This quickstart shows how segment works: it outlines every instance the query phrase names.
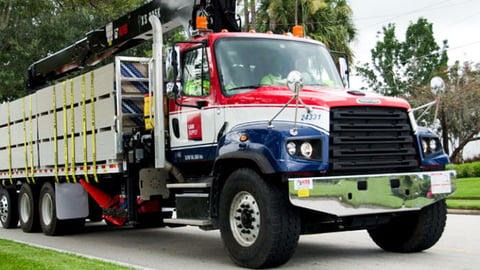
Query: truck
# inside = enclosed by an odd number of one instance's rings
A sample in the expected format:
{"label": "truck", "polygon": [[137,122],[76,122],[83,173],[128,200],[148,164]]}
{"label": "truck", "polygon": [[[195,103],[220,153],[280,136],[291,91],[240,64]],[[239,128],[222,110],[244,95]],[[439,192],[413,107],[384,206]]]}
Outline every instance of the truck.
{"label": "truck", "polygon": [[[446,197],[456,189],[455,172],[445,168],[449,161],[436,133],[417,125],[413,110],[405,99],[346,88],[344,67],[339,69],[325,45],[301,35],[241,32],[233,0],[195,1],[161,1],[151,2],[88,34],[76,43],[33,63],[28,70],[28,95],[0,105],[0,222],[5,229],[20,227],[26,233],[41,231],[48,236],[80,232],[86,221],[103,221],[110,226],[153,226],[158,227],[197,226],[204,230],[220,230],[222,240],[232,261],[239,266],[251,268],[275,267],[286,263],[294,254],[300,235],[357,230],[366,230],[374,242],[382,249],[395,252],[418,252],[432,247],[441,237],[446,221]],[[152,57],[117,56],[120,52],[150,39],[152,43]],[[191,39],[167,45],[163,44],[164,35],[185,24],[190,29]],[[109,64],[97,66],[105,58],[114,60]]]}

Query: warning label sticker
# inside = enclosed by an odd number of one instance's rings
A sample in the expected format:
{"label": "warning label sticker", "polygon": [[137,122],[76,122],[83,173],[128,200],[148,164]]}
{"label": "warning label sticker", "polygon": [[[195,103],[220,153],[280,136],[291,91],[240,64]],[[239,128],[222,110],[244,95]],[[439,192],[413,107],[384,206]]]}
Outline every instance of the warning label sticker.
{"label": "warning label sticker", "polygon": [[313,180],[311,179],[296,179],[294,182],[294,189],[297,190],[309,190],[313,189]]}
{"label": "warning label sticker", "polygon": [[431,190],[433,194],[438,194],[451,193],[452,191],[450,175],[449,173],[436,173],[431,175]]}

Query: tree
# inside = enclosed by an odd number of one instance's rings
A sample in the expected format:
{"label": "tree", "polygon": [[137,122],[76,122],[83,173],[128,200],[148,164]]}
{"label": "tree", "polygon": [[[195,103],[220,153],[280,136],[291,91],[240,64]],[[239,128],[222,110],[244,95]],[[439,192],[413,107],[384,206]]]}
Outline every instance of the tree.
{"label": "tree", "polygon": [[[387,95],[406,97],[412,107],[417,107],[437,99],[438,109],[430,110],[418,123],[436,129],[442,136],[443,145],[452,162],[461,162],[463,148],[470,142],[480,139],[478,135],[480,131],[480,105],[478,101],[480,97],[480,64],[474,65],[466,62],[463,66],[457,62],[450,69],[447,65],[448,57],[446,50],[448,46],[446,39],[442,43],[442,48],[434,41],[432,24],[421,18],[415,24],[411,24],[407,29],[405,41],[401,42],[395,36],[395,25],[391,24],[383,28],[383,40],[377,42],[376,47],[372,49],[372,63],[357,67],[357,70],[372,89]],[[435,76],[441,76],[446,81],[446,88],[444,92],[434,93],[430,87],[430,80]]]}
{"label": "tree", "polygon": [[399,41],[396,36],[394,24],[389,24],[383,28],[383,40],[377,42],[376,47],[371,50],[371,64],[367,63],[357,67],[357,71],[364,79],[370,88],[383,94],[392,96],[405,95],[410,95],[420,87],[429,84],[430,79],[434,76],[443,74],[447,69],[448,56],[446,51],[448,44],[445,39],[442,43],[442,48],[437,44],[433,35],[433,26],[424,18],[419,18],[416,23],[411,23],[407,30],[404,42]]}
{"label": "tree", "polygon": [[463,162],[462,156],[462,152],[465,146],[469,143],[480,139],[480,106],[479,102],[480,98],[480,62],[475,65],[467,62],[460,66],[458,61],[449,69],[448,76],[449,81],[447,85],[447,91],[441,101],[444,117],[445,124],[448,128],[449,142],[453,146],[450,158],[453,162],[458,163]]}
{"label": "tree", "polygon": [[88,32],[105,24],[110,20],[133,9],[144,1],[138,0],[123,1],[119,0],[99,1],[76,0],[0,0],[0,101],[9,100],[19,96],[24,95],[25,89],[24,83],[28,66],[35,61],[44,57],[49,53],[57,51],[79,40]]}
{"label": "tree", "polygon": [[[480,139],[480,105],[477,103],[480,98],[480,64],[474,64],[466,62],[462,66],[458,61],[445,72],[446,82],[446,87],[444,92],[433,94],[429,86],[420,87],[413,95],[408,98],[413,107],[425,104],[437,97],[438,109],[428,114],[420,121],[423,125],[427,125],[435,129],[442,134],[444,148],[449,155],[452,162],[457,163],[463,162],[462,154],[465,146],[469,143]],[[437,114],[437,119],[434,118]]]}
{"label": "tree", "polygon": [[256,25],[256,1],[254,0],[244,0],[243,3],[243,13],[244,23],[243,28],[242,30],[246,32],[250,30],[256,30],[257,26]]}
{"label": "tree", "polygon": [[277,33],[283,33],[290,32],[294,25],[299,24],[304,26],[306,35],[323,42],[330,50],[345,52],[352,60],[353,54],[349,47],[349,43],[355,39],[356,31],[352,19],[352,11],[345,0],[262,0],[257,14],[259,30],[263,32],[270,30]]}

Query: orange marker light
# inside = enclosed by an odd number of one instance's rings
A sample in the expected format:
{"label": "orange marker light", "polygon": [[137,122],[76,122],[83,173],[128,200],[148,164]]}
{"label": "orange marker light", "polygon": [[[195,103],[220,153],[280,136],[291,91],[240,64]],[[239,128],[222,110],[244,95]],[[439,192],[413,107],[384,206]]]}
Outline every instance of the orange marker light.
{"label": "orange marker light", "polygon": [[247,135],[243,135],[240,137],[240,141],[243,142],[247,141],[248,140],[248,136]]}
{"label": "orange marker light", "polygon": [[199,16],[197,17],[196,18],[196,25],[197,29],[207,29],[208,27],[207,21],[207,17],[203,16]]}
{"label": "orange marker light", "polygon": [[304,36],[303,31],[304,30],[302,26],[298,25],[294,26],[293,26],[292,30],[293,32],[293,36],[299,37],[303,37]]}

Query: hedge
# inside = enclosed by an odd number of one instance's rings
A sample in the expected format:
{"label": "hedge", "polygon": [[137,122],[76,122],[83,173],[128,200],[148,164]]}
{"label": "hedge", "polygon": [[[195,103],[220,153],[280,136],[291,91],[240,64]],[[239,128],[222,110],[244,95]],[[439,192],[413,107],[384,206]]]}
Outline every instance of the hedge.
{"label": "hedge", "polygon": [[474,162],[470,163],[456,164],[451,164],[446,167],[450,169],[456,170],[457,174],[457,178],[478,177],[480,177],[480,162]]}

